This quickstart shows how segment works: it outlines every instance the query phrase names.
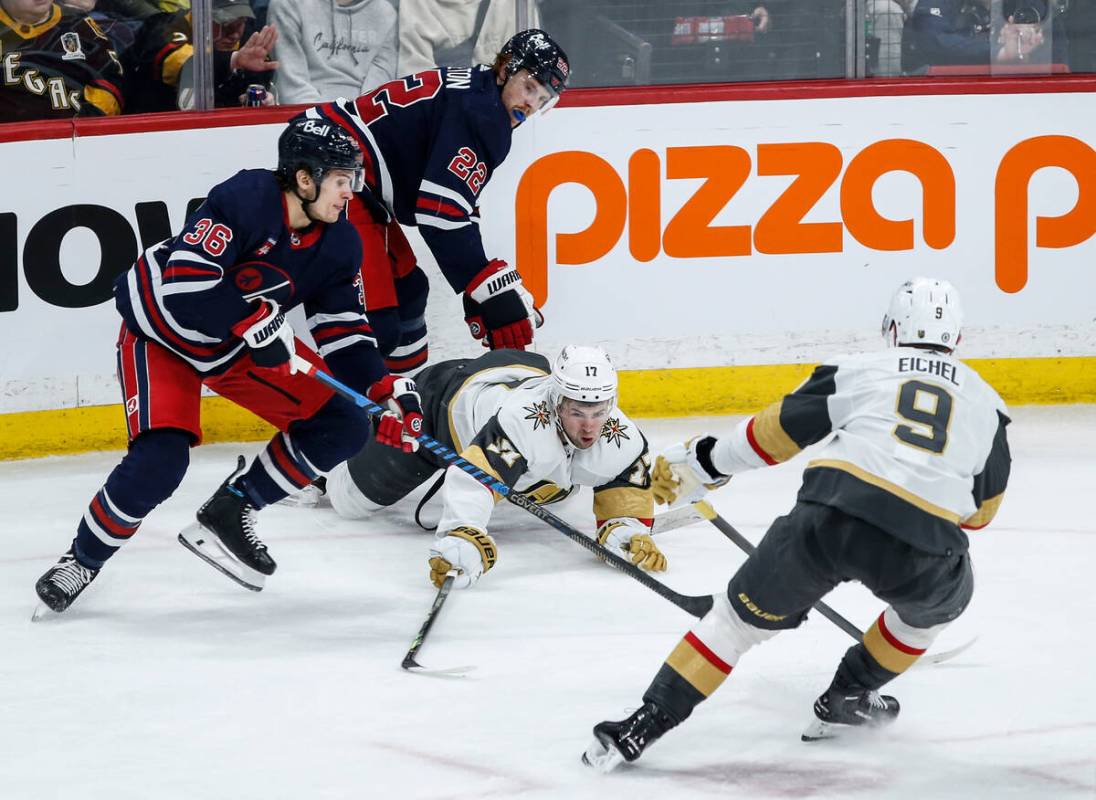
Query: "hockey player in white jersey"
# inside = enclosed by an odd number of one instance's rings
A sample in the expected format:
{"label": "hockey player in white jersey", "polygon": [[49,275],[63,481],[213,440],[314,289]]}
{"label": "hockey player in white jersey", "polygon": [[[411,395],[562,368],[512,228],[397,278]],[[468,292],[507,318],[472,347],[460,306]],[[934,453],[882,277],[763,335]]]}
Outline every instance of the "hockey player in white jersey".
{"label": "hockey player in white jersey", "polygon": [[[542,355],[514,350],[498,350],[476,359],[451,360],[427,368],[414,376],[421,392],[425,431],[493,477],[542,503],[559,502],[577,486],[592,486],[597,541],[621,551],[644,570],[662,571],[667,561],[650,536],[654,505],[647,442],[638,427],[616,407],[617,374],[607,355],[598,347],[567,345],[551,367]],[[438,586],[452,569],[457,573],[453,586],[461,589],[473,584],[496,563],[498,549],[487,529],[494,505],[502,498],[456,466],[448,466],[441,489],[443,510],[429,554],[430,578]],[[358,455],[336,468],[327,478],[326,491],[337,514],[359,519],[406,496],[441,468],[423,448],[413,455],[367,445]]]}
{"label": "hockey player in white jersey", "polygon": [[727,593],[716,595],[713,609],[675,646],[644,695],[642,707],[625,720],[599,723],[583,761],[604,771],[639,757],[645,748],[682,721],[723,682],[745,652],[783,630],[799,626],[810,607],[843,580],[858,580],[888,605],[858,644],[847,650],[828,689],[814,703],[814,717],[801,738],[808,741],[834,736],[847,726],[877,726],[893,721],[900,711],[898,701],[877,691],[913,664],[945,627],[966,609],[973,587],[966,532],[987,525],[999,507],[1010,471],[1006,407],[996,392],[951,353],[961,338],[961,315],[957,291],[946,281],[918,278],[904,284],[894,295],[882,325],[890,350],[827,360],[793,393],[743,422],[727,437],[700,436],[671,448],[657,459],[652,482],[659,502],[693,499],[739,472],[785,461],[807,446],[834,435],[806,466],[796,504],[789,514],[774,521],[759,546],[729,582]]}

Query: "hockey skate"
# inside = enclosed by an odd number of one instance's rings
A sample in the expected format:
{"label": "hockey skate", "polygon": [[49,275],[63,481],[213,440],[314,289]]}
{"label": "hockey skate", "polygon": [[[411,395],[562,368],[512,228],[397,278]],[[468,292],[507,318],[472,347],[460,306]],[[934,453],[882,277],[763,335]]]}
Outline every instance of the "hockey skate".
{"label": "hockey skate", "polygon": [[816,700],[813,708],[815,717],[802,734],[802,741],[814,741],[835,737],[851,727],[882,727],[894,721],[901,709],[896,698],[866,690],[845,690],[832,686]]}
{"label": "hockey skate", "polygon": [[234,581],[253,591],[262,591],[266,577],[275,571],[277,565],[267,552],[267,548],[255,532],[255,509],[240,490],[231,484],[245,469],[245,459],[241,456],[236,470],[225,480],[217,491],[197,512],[197,522],[189,526],[179,534],[178,539],[183,546]]}
{"label": "hockey skate", "polygon": [[676,724],[660,709],[652,703],[647,703],[623,721],[603,721],[593,728],[595,738],[582,756],[583,763],[604,773],[608,773],[625,761],[632,762],[639,758],[643,751]]}
{"label": "hockey skate", "polygon": [[[54,612],[60,613],[66,610],[71,604],[97,576],[100,570],[86,567],[76,560],[72,547],[62,555],[57,564],[50,568],[36,583],[35,590],[42,603]],[[32,619],[38,619],[37,609]]]}

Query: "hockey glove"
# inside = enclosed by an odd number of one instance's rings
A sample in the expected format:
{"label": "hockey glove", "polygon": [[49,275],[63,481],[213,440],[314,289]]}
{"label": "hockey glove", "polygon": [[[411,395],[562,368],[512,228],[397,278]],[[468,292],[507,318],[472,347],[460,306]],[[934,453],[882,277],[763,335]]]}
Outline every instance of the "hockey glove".
{"label": "hockey glove", "polygon": [[264,298],[258,298],[259,307],[255,312],[232,326],[231,331],[242,339],[251,350],[252,361],[259,367],[278,369],[289,374],[295,374],[297,370],[293,365],[292,358],[295,352],[293,329],[280,310],[276,301]]}
{"label": "hockey glove", "polygon": [[497,559],[497,550],[494,540],[486,533],[476,528],[468,526],[458,526],[448,532],[445,536],[436,538],[431,548],[429,561],[430,579],[439,589],[450,571],[454,570],[458,573],[452,585],[459,589],[469,587],[494,566]]}
{"label": "hockey glove", "polygon": [[421,407],[421,400],[416,385],[411,379],[390,375],[386,375],[371,386],[367,394],[369,398],[379,405],[387,405],[389,410],[385,411],[376,425],[375,438],[382,444],[400,449],[407,453],[416,452],[419,446],[417,438],[423,431],[423,417]]}
{"label": "hockey glove", "polygon": [[730,478],[718,472],[711,463],[711,453],[716,441],[714,437],[705,434],[694,438],[684,443],[674,445],[657,457],[652,474],[652,491],[658,503],[671,505],[679,500],[690,503],[700,500],[710,491],[726,484]]}
{"label": "hockey glove", "polygon": [[501,260],[493,259],[469,283],[464,292],[465,319],[474,338],[483,340],[485,345],[493,349],[505,348],[522,349],[532,343],[534,326],[538,327],[544,321],[539,311],[533,307],[532,297],[524,288],[518,271]]}
{"label": "hockey glove", "polygon": [[632,563],[647,571],[656,572],[666,571],[668,561],[655,544],[650,534],[650,529],[635,519],[615,519],[605,522],[597,532],[597,540],[600,544],[623,551],[631,559]]}

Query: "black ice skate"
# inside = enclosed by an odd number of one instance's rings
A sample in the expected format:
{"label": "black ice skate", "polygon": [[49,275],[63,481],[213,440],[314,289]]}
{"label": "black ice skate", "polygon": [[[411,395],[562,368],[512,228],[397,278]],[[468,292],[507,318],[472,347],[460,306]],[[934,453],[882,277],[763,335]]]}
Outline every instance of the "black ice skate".
{"label": "black ice skate", "polygon": [[196,555],[244,587],[258,592],[262,589],[267,575],[274,574],[276,564],[255,532],[255,509],[241,491],[231,484],[244,471],[245,460],[241,455],[236,469],[197,513],[197,522],[183,530],[178,537],[181,544]]}
{"label": "black ice skate", "polygon": [[595,740],[591,743],[582,757],[583,763],[602,772],[610,772],[625,761],[632,762],[639,758],[643,751],[676,724],[660,709],[652,703],[647,703],[623,721],[604,721],[593,728]]}
{"label": "black ice skate", "polygon": [[53,611],[59,613],[67,609],[71,604],[98,575],[99,570],[86,567],[76,560],[72,547],[62,555],[57,564],[52,567],[37,581],[35,588],[37,595],[46,606]]}
{"label": "black ice skate", "polygon": [[838,736],[843,729],[859,726],[872,728],[884,726],[894,721],[900,710],[899,702],[893,696],[881,695],[877,691],[843,689],[832,686],[814,703],[814,718],[802,735],[802,741],[814,741]]}

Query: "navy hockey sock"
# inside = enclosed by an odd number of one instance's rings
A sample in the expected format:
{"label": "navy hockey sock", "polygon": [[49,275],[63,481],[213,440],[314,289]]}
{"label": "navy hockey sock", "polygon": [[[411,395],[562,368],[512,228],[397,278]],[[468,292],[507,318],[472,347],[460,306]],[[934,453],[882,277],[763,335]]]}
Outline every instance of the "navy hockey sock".
{"label": "navy hockey sock", "polygon": [[275,435],[266,448],[253,462],[247,472],[236,481],[235,485],[246,494],[252,505],[257,509],[278,501],[311,483],[320,473],[329,471],[358,452],[365,445],[370,429],[367,419],[361,411],[340,397],[333,397],[313,417],[292,423],[289,432]]}
{"label": "navy hockey sock", "polygon": [[279,433],[274,436],[263,451],[256,457],[246,472],[235,481],[235,487],[242,491],[254,508],[258,509],[275,502],[300,490],[316,479],[318,471],[301,451],[294,437],[287,433]]}
{"label": "navy hockey sock", "polygon": [[132,442],[126,455],[110,474],[91,502],[79,524],[73,547],[77,560],[87,567],[98,570],[135,533],[145,517],[172,494],[181,482],[189,464],[190,434],[172,429],[156,429],[142,434]]}

